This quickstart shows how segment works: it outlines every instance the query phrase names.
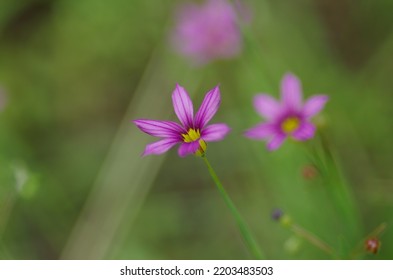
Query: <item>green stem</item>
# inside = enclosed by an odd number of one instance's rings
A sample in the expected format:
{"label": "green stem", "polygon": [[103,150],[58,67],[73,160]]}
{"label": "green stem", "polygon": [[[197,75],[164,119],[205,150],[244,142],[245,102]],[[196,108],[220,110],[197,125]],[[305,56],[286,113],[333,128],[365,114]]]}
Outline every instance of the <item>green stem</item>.
{"label": "green stem", "polygon": [[352,191],[341,171],[334,152],[330,144],[325,131],[321,130],[320,135],[321,146],[323,154],[327,167],[325,177],[327,183],[329,187],[328,189],[331,193],[338,210],[340,211],[347,228],[348,236],[349,240],[355,241],[359,239],[362,231],[360,221],[359,214]]}
{"label": "green stem", "polygon": [[334,256],[332,257],[337,258],[337,254],[336,254],[334,249],[315,235],[302,227],[296,224],[292,224],[290,227],[291,230],[308,241],[312,244],[328,254],[329,255]]}
{"label": "green stem", "polygon": [[249,229],[246,223],[235,206],[231,199],[225,190],[218,177],[205,155],[202,156],[202,157],[214,182],[215,182],[216,186],[225,202],[230,210],[235,219],[237,223],[246,245],[252,254],[256,259],[264,259],[264,257],[258,246]]}

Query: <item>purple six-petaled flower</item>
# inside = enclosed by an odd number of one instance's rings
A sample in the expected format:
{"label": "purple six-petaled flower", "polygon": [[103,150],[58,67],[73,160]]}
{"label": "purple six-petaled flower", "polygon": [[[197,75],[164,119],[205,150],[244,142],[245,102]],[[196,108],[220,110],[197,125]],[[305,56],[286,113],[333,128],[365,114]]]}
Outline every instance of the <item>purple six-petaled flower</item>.
{"label": "purple six-petaled flower", "polygon": [[139,129],[152,136],[164,138],[161,140],[147,145],[143,155],[156,154],[162,154],[180,142],[178,153],[181,157],[191,154],[204,155],[206,148],[206,142],[222,140],[231,129],[223,123],[208,125],[207,124],[218,110],[220,103],[220,91],[218,86],[209,91],[206,95],[198,111],[194,118],[193,108],[193,104],[188,94],[183,87],[177,85],[172,95],[172,99],[175,112],[181,124],[170,121],[163,121],[143,119],[134,120],[134,122]]}
{"label": "purple six-petaled flower", "polygon": [[254,97],[254,106],[259,114],[266,119],[266,122],[260,124],[246,131],[245,135],[249,138],[268,141],[267,148],[270,150],[275,150],[279,148],[287,137],[300,141],[308,140],[314,136],[316,128],[311,122],[310,119],[322,110],[328,100],[328,96],[324,95],[315,95],[310,98],[303,104],[302,101],[302,90],[300,81],[294,74],[286,74],[283,78],[281,84],[281,102],[279,102],[269,95],[265,94],[259,94]]}

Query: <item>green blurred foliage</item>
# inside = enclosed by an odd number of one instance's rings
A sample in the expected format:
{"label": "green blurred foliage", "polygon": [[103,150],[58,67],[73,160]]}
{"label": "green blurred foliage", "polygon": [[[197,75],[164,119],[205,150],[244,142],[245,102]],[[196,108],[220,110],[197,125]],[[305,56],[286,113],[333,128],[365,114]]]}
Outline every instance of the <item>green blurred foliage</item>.
{"label": "green blurred foliage", "polygon": [[[127,118],[127,112],[141,110],[140,118],[175,118],[170,102],[171,92],[176,82],[189,89],[197,107],[206,91],[219,83],[222,95],[221,107],[214,121],[228,123],[234,130],[223,142],[209,144],[208,155],[224,185],[254,232],[258,242],[270,259],[325,259],[330,257],[269,219],[273,207],[280,207],[298,223],[339,250],[349,252],[348,244],[356,244],[383,221],[388,223],[379,254],[361,256],[372,259],[393,259],[393,243],[390,238],[393,208],[393,150],[391,144],[393,136],[393,79],[393,42],[392,1],[309,0],[289,1],[244,1],[253,10],[253,21],[246,31],[247,35],[242,55],[232,60],[215,62],[200,68],[194,68],[171,50],[168,40],[176,7],[181,1],[116,0],[112,1],[74,0],[5,0],[0,2],[0,86],[7,93],[7,102],[0,114],[0,256],[7,259],[107,258],[122,259],[249,259],[233,219],[215,188],[201,160],[195,157],[179,158],[175,150],[170,151],[150,177],[127,179],[118,176],[113,186],[108,185],[105,203],[99,204],[105,220],[113,220],[111,235],[99,224],[84,231],[87,248],[104,246],[100,254],[81,251],[73,255],[78,246],[73,243],[82,224],[90,222],[89,210],[98,192],[99,178],[110,177],[107,170],[127,169],[123,162],[113,160],[112,154],[139,155],[144,145],[154,140],[147,136],[138,140],[121,133],[122,123],[133,133],[139,133]],[[268,153],[262,143],[243,138],[241,133],[261,120],[252,107],[253,94],[266,91],[278,97],[280,79],[287,70],[301,77],[306,97],[316,92],[329,94],[330,100],[323,115],[326,124],[323,128],[335,153],[337,164],[353,197],[360,221],[354,238],[347,229],[349,222],[341,213],[321,176],[309,181],[302,176],[302,169],[311,162],[304,145],[288,142],[277,152]],[[115,136],[128,142],[130,151],[116,145]],[[117,190],[118,184],[137,191],[124,193]],[[118,207],[121,197],[127,197],[128,208]],[[148,159],[139,157],[131,160],[142,163]],[[144,97],[151,102],[140,102]]]}

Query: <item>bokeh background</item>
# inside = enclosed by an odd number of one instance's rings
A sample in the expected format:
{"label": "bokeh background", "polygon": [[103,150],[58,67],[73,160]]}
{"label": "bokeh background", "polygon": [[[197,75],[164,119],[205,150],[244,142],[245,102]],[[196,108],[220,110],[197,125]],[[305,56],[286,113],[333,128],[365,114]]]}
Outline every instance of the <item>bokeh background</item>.
{"label": "bokeh background", "polygon": [[[382,245],[379,254],[363,254],[358,258],[377,259],[393,259],[393,244],[391,225],[393,221],[393,108],[393,0],[283,0],[243,1],[253,16],[251,22],[244,27],[248,36],[239,55],[232,59],[215,61],[198,67],[172,49],[169,38],[174,25],[175,10],[183,1],[162,0],[158,1],[128,0],[99,1],[95,0],[1,0],[0,8],[0,258],[7,259],[249,259],[235,223],[200,159],[192,156],[180,159],[174,149],[164,155],[140,157],[145,145],[156,140],[140,132],[130,121],[135,118],[174,119],[170,94],[177,82],[186,88],[198,107],[206,91],[220,83],[222,104],[213,121],[229,123],[233,132],[222,142],[209,144],[208,156],[232,198],[247,221],[268,258],[273,259],[327,259],[332,258],[270,218],[273,207],[280,207],[295,221],[338,249],[358,242],[381,223],[389,225],[381,237]],[[326,135],[335,151],[337,162],[351,194],[359,221],[358,240],[351,240],[345,229],[350,222],[341,216],[320,178],[306,179],[303,174],[304,167],[310,164],[302,145],[287,141],[277,152],[267,152],[264,143],[242,138],[243,131],[261,121],[252,106],[253,94],[266,91],[278,97],[280,78],[290,70],[302,80],[306,98],[315,93],[329,93],[330,100],[322,116]]]}

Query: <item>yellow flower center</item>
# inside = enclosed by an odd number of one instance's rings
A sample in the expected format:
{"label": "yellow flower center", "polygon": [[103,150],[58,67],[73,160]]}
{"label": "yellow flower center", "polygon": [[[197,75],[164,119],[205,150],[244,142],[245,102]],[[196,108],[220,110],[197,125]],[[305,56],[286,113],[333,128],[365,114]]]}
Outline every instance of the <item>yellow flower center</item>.
{"label": "yellow flower center", "polygon": [[195,154],[198,156],[202,156],[205,153],[207,146],[206,142],[204,140],[200,139],[200,133],[199,129],[196,129],[190,128],[186,134],[181,134],[185,143],[188,143],[199,140],[199,148],[196,152]]}
{"label": "yellow flower center", "polygon": [[200,133],[199,129],[195,130],[195,129],[190,128],[186,134],[182,134],[182,135],[184,142],[188,143],[191,142],[198,140],[200,137]]}
{"label": "yellow flower center", "polygon": [[281,128],[283,132],[287,134],[291,134],[298,129],[300,124],[300,120],[296,117],[287,117],[281,124]]}

